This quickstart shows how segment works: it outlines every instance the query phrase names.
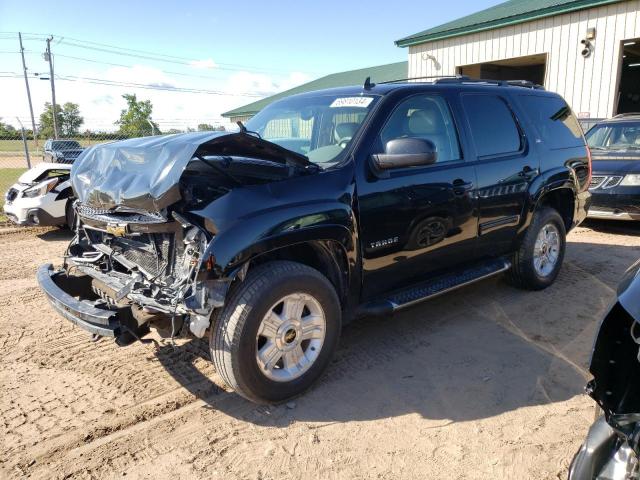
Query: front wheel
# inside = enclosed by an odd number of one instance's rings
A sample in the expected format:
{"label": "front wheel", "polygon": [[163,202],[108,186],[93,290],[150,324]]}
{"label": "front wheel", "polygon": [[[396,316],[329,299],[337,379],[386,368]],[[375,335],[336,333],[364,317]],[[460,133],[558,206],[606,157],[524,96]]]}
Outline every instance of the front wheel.
{"label": "front wheel", "polygon": [[566,244],[566,232],[563,219],[555,209],[548,207],[544,207],[536,212],[531,223],[524,236],[518,249],[514,254],[512,268],[509,276],[511,283],[521,288],[533,290],[541,290],[552,284],[558,275],[563,261]]}
{"label": "front wheel", "polygon": [[341,312],[338,298],[332,284],[320,272],[302,264],[286,261],[274,261],[255,267],[233,293],[212,327],[210,338],[211,355],[216,369],[226,383],[239,394],[252,401],[260,403],[280,402],[303,392],[319,378],[329,363],[337,344],[341,327]]}

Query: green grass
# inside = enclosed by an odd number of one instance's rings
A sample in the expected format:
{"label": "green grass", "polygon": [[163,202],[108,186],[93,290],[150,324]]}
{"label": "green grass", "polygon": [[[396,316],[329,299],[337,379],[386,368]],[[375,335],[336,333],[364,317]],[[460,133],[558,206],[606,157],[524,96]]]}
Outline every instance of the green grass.
{"label": "green grass", "polygon": [[[0,168],[0,195],[2,195],[2,204],[4,204],[4,195],[11,185],[15,183],[20,175],[28,169],[25,168]],[[0,211],[0,224],[8,222],[8,220],[2,211]]]}

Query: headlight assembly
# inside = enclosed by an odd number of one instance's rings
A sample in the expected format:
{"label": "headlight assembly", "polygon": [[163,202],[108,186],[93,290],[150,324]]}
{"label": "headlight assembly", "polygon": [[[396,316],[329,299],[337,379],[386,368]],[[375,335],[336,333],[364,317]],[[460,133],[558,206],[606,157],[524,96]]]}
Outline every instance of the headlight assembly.
{"label": "headlight assembly", "polygon": [[622,186],[640,186],[640,174],[627,174],[624,178],[620,184]]}
{"label": "headlight assembly", "polygon": [[35,185],[23,191],[22,196],[25,198],[33,198],[37,197],[42,196],[49,192],[56,186],[58,182],[58,178],[53,178],[38,183]]}

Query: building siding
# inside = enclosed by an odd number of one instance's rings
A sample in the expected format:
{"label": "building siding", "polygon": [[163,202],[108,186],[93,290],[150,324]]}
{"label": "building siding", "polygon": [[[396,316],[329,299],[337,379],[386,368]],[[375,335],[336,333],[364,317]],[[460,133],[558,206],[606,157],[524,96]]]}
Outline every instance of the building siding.
{"label": "building siding", "polygon": [[[634,0],[578,11],[468,35],[429,42],[409,47],[409,78],[445,75],[456,75],[458,67],[531,55],[546,54],[545,88],[560,93],[576,112],[584,112],[595,118],[612,116],[617,101],[616,94],[620,66],[622,41],[640,37],[640,0]],[[596,39],[592,42],[595,49],[589,58],[583,58],[580,53],[583,46],[580,42],[590,27],[596,27]],[[422,55],[432,55],[436,60],[425,59]]]}

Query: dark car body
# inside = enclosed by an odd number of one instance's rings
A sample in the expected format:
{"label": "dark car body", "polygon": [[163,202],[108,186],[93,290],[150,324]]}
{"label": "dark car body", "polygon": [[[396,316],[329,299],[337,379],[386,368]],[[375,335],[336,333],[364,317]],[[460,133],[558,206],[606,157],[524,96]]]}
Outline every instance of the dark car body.
{"label": "dark car body", "polygon": [[586,391],[597,403],[604,413],[591,427],[584,443],[574,458],[570,468],[569,480],[577,480],[599,478],[618,480],[637,478],[640,449],[640,364],[639,356],[640,312],[640,260],[627,271],[618,289],[617,300],[604,317],[594,344],[590,367],[593,378],[586,387]]}
{"label": "dark car body", "polygon": [[43,161],[54,163],[63,163],[72,164],[84,150],[78,142],[74,140],[54,140],[50,139],[45,142],[43,156]]}
{"label": "dark car body", "polygon": [[[625,177],[633,175],[640,176],[640,142],[635,146],[629,146],[625,149],[618,149],[611,147],[602,148],[592,147],[592,178],[590,190],[592,194],[592,203],[589,213],[590,217],[595,218],[625,220],[640,220],[640,182],[632,185],[625,184]],[[586,134],[588,139],[595,133],[596,129],[609,126],[632,127],[640,129],[640,115],[633,115],[627,114],[612,119],[599,122]]]}
{"label": "dark car body", "polygon": [[[356,105],[363,96],[370,108],[359,129],[352,129],[336,161],[327,166],[310,162],[304,142],[291,142],[291,151],[244,129],[237,133],[205,132],[129,140],[91,147],[73,167],[72,178],[80,226],[62,270],[44,264],[38,272],[39,282],[55,309],[64,317],[93,333],[118,337],[156,320],[170,323],[172,334],[183,326],[197,336],[203,336],[213,312],[224,306],[231,283],[242,281],[254,265],[283,259],[311,266],[329,280],[336,291],[345,322],[357,315],[389,313],[432,295],[508,269],[511,259],[541,205],[556,210],[567,231],[585,220],[589,203],[590,162],[581,130],[563,99],[554,93],[502,83],[469,83],[445,81],[426,84],[412,83],[331,89],[288,98],[289,103],[328,96]],[[390,169],[381,167],[391,156],[382,134],[390,130],[399,139],[411,134],[392,124],[396,114],[407,119],[411,129],[428,132],[429,141],[417,142],[430,152],[424,164]],[[447,124],[436,124],[424,116],[414,116],[413,101],[436,103],[447,116]],[[504,114],[489,124],[485,116],[493,116],[496,106]],[[445,161],[433,163],[435,144]],[[343,123],[350,123],[354,112],[338,115]],[[320,124],[308,142],[325,132]]]}

